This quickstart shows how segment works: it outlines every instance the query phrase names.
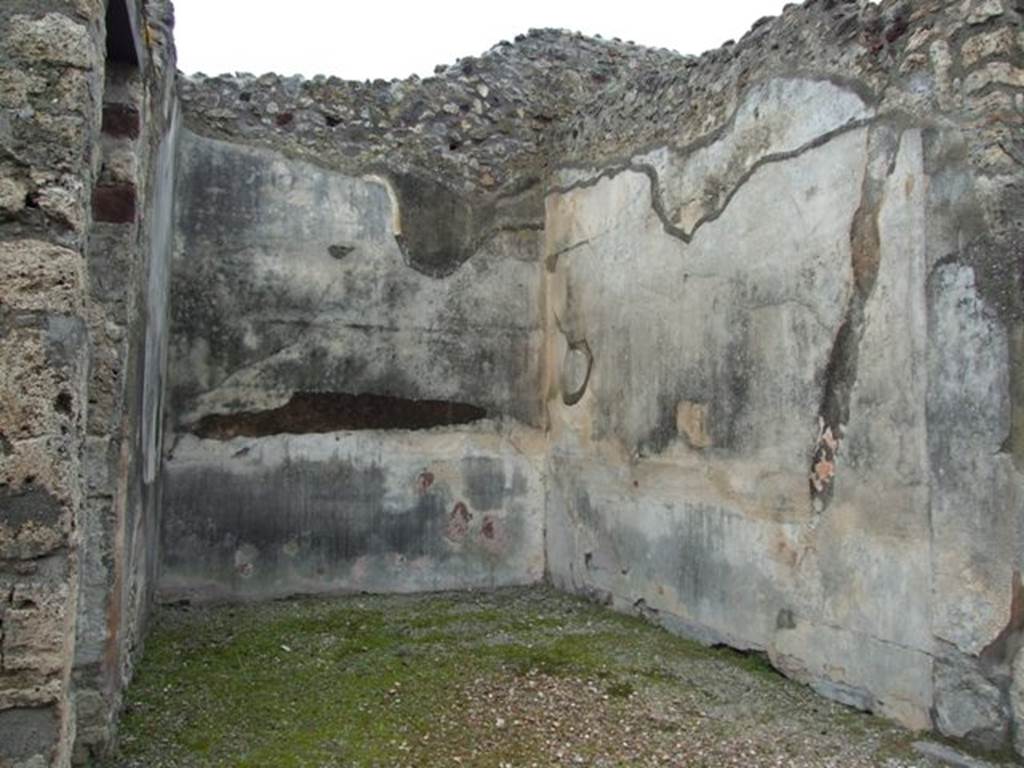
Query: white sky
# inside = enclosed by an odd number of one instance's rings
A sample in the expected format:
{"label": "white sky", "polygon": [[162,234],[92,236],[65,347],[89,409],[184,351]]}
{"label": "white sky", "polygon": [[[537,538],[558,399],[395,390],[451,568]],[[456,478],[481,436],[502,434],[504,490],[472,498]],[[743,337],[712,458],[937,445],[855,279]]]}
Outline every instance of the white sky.
{"label": "white sky", "polygon": [[436,64],[452,64],[458,57],[477,56],[495,44],[535,27],[556,27],[695,54],[722,44],[729,39],[739,39],[759,17],[781,13],[785,0],[682,0],[655,2],[644,0],[475,0],[422,0],[408,3],[373,0],[272,0],[175,0],[179,68],[188,73],[275,72],[285,75],[334,75],[352,80],[404,78],[411,74],[430,76]]}

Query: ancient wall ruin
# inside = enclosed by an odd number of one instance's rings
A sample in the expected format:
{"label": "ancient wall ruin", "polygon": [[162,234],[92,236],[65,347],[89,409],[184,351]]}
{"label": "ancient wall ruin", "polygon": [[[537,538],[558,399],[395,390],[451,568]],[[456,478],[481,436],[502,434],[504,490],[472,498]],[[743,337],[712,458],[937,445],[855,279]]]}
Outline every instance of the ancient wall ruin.
{"label": "ancient wall ruin", "polygon": [[551,582],[709,642],[765,652],[777,668],[835,699],[987,748],[1024,747],[1022,409],[1022,191],[1024,80],[1020,3],[1013,0],[809,1],[759,23],[741,40],[696,58],[553,30],[535,31],[423,78],[365,83],[252,75],[178,77],[176,105],[166,6],[47,2],[5,6],[1,65],[0,376],[0,734],[31,734],[1,741],[0,762],[84,760],[109,741],[122,687],[130,677],[154,583],[166,599],[266,598],[299,592],[427,590]]}
{"label": "ancient wall ruin", "polygon": [[161,412],[166,355],[167,272],[175,154],[168,134],[175,107],[170,9],[163,3],[13,1],[0,8],[0,409],[0,764],[17,766],[80,763],[109,741],[122,693],[138,657],[157,568]]}

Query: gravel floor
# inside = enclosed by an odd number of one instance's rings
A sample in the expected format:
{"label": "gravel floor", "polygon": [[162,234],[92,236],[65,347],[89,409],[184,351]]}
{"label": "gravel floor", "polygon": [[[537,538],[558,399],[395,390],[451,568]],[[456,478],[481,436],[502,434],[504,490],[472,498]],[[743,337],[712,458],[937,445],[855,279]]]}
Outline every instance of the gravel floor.
{"label": "gravel floor", "polygon": [[283,601],[258,605],[162,608],[157,614],[140,669],[127,697],[120,751],[107,765],[155,768],[174,766],[632,766],[935,766],[912,749],[915,736],[889,723],[824,700],[805,687],[782,678],[757,657],[697,646],[642,622],[545,589],[420,596],[367,596]]}

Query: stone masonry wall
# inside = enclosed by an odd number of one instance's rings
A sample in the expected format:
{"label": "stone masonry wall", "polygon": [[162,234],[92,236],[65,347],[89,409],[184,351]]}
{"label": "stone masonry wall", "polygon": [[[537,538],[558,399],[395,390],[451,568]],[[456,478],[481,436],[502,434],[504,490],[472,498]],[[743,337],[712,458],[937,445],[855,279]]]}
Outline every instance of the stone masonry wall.
{"label": "stone masonry wall", "polygon": [[[109,737],[110,701],[99,701],[130,677],[132,651],[145,609],[147,587],[138,588],[137,573],[154,570],[135,556],[123,532],[155,514],[155,503],[140,504],[127,465],[137,460],[126,441],[140,428],[139,408],[128,385],[143,354],[137,340],[148,300],[144,292],[150,263],[143,244],[161,236],[143,218],[144,199],[151,198],[150,158],[166,122],[160,102],[173,91],[173,55],[163,6],[89,0],[11,0],[0,9],[0,766],[69,765],[76,743],[95,744]],[[119,571],[118,582],[97,583],[108,569]],[[155,546],[152,520],[140,533]],[[116,612],[102,602],[120,597],[126,595]],[[150,486],[157,478],[151,450]],[[158,408],[148,420],[158,424]]]}
{"label": "stone masonry wall", "polygon": [[94,146],[99,133],[103,69],[103,8],[96,3],[7,3],[0,12],[3,28],[2,204],[3,215],[0,266],[2,270],[2,356],[0,429],[3,433],[0,530],[0,613],[3,655],[0,670],[0,760],[8,765],[67,764],[75,731],[69,692],[78,578],[75,545],[85,503],[81,477],[87,407],[86,388],[89,367],[85,302],[86,284],[84,255],[91,217],[90,195],[95,172]]}
{"label": "stone masonry wall", "polygon": [[159,455],[166,348],[170,223],[172,216],[176,105],[171,10],[165,3],[151,2],[139,8],[145,55],[140,62],[108,62],[105,74],[102,127],[98,148],[99,173],[93,195],[93,221],[86,252],[91,365],[87,392],[89,403],[85,449],[86,508],[77,552],[80,576],[73,679],[77,722],[74,761],[80,763],[103,752],[111,742],[122,691],[131,674],[141,648],[146,614],[155,583],[158,560]]}
{"label": "stone masonry wall", "polygon": [[[206,540],[195,534],[216,515],[181,522],[197,496],[216,486],[230,450],[238,477],[265,463],[270,444],[254,459],[239,435],[290,433],[335,407],[307,395],[325,391],[461,402],[541,431],[527,449],[546,486],[546,571],[553,582],[707,640],[765,651],[779,669],[842,701],[991,748],[1022,740],[1020,572],[1024,543],[1021,461],[1021,179],[1024,94],[1020,4],[1008,0],[934,0],[874,3],[812,0],[759,23],[741,40],[695,58],[551,30],[535,31],[424,78],[362,83],[244,75],[182,79],[188,174],[207,173],[203,187],[237,203],[234,176],[274,179],[243,199],[265,213],[282,204],[264,186],[295,190],[317,212],[285,246],[262,233],[256,248],[198,213],[182,218],[174,293],[189,303],[175,329],[176,430],[186,432],[166,464],[170,495],[185,499],[165,517],[165,539],[182,552],[216,551],[221,584],[257,571],[265,552],[228,536],[247,516],[241,507]],[[495,383],[468,375],[510,306],[485,304],[510,257],[521,262],[530,337],[543,339],[541,360],[497,365]],[[508,231],[535,224],[537,199],[545,201],[540,275],[526,268],[535,252],[499,246]],[[412,327],[447,333],[474,328],[452,387],[452,344],[432,344],[424,356],[408,333]],[[429,466],[434,443],[422,439],[418,460],[383,487],[406,488]],[[306,511],[267,539],[285,552]],[[393,324],[345,317],[343,307],[400,318]],[[218,309],[208,315],[202,285],[222,285]],[[325,338],[358,328],[363,340],[332,345]],[[364,304],[358,297],[369,283],[383,295]],[[448,313],[468,291],[473,311]],[[433,539],[446,553],[439,510]],[[286,337],[280,329],[297,321],[304,333]],[[271,170],[252,175],[252,157]]]}

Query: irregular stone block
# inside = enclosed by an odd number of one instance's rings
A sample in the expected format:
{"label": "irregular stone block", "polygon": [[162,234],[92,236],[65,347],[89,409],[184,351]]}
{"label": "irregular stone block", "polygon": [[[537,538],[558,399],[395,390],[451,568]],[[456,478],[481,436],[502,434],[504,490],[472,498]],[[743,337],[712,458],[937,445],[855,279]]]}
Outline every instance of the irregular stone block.
{"label": "irregular stone block", "polygon": [[999,688],[982,674],[979,660],[950,650],[943,658],[936,659],[934,672],[935,718],[936,727],[943,735],[955,738],[966,738],[984,747],[995,749],[1000,748],[1005,742],[1009,721],[1002,692]]}
{"label": "irregular stone block", "polygon": [[66,500],[76,498],[78,461],[74,454],[69,454],[67,437],[57,434],[22,440],[9,440],[5,437],[0,438],[0,484],[10,492],[25,488],[45,489],[56,497]]}
{"label": "irregular stone block", "polygon": [[970,94],[992,85],[1002,85],[1014,88],[1024,88],[1024,70],[1007,62],[990,62],[983,67],[970,73],[966,78],[964,84],[965,91]]}
{"label": "irregular stone block", "polygon": [[0,670],[0,711],[18,707],[38,707],[59,702],[64,691],[64,686],[60,675],[47,674],[34,670],[22,670],[16,671]]}
{"label": "irregular stone block", "polygon": [[97,52],[87,27],[61,14],[49,13],[40,18],[22,15],[12,16],[2,37],[9,52],[29,63],[45,63],[90,69],[97,65]]}
{"label": "irregular stone block", "polygon": [[24,107],[28,102],[30,97],[43,91],[47,86],[47,80],[41,74],[18,67],[0,67],[0,107],[12,109],[18,109]]}
{"label": "irregular stone block", "polygon": [[0,557],[24,559],[40,556],[66,544],[69,525],[69,517],[64,506],[59,500],[42,488],[23,488],[19,490],[0,489]]}
{"label": "irregular stone block", "polygon": [[72,188],[58,184],[41,187],[37,191],[34,198],[35,205],[44,212],[51,220],[73,232],[78,233],[83,230],[86,216],[86,207],[81,184],[74,184]]}
{"label": "irregular stone block", "polygon": [[9,309],[69,313],[77,313],[81,306],[83,283],[82,258],[76,251],[37,240],[0,241],[0,302]]}
{"label": "irregular stone block", "polygon": [[967,15],[967,22],[971,25],[979,25],[985,23],[991,19],[1002,15],[1005,11],[1003,0],[974,0],[966,5],[968,10]]}
{"label": "irregular stone block", "polygon": [[42,561],[35,575],[15,581],[10,607],[4,612],[4,631],[2,641],[4,671],[26,670],[48,674],[59,673],[65,666],[67,603],[70,592],[67,555],[52,557]]}
{"label": "irregular stone block", "polygon": [[47,356],[45,334],[36,328],[15,329],[0,337],[0,355],[5,362],[0,368],[0,431],[11,440],[21,440],[59,433],[61,422],[56,408],[57,400],[62,391],[61,375],[51,367]]}
{"label": "irregular stone block", "polygon": [[1019,47],[1018,41],[1023,32],[1016,33],[1011,27],[1005,27],[994,31],[979,33],[967,39],[961,46],[961,59],[964,67],[972,67],[981,60],[993,57],[1009,57],[1017,46]]}

